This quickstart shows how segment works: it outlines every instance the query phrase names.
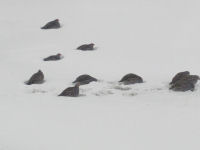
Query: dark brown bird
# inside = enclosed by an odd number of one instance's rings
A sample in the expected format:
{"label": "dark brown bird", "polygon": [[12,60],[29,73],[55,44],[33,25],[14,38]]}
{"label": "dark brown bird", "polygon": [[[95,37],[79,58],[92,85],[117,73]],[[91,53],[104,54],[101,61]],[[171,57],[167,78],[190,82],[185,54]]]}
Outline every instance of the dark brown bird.
{"label": "dark brown bird", "polygon": [[65,96],[74,97],[78,97],[79,95],[79,89],[80,83],[75,83],[77,84],[73,87],[69,87],[67,88],[60,94],[57,96]]}
{"label": "dark brown bird", "polygon": [[139,76],[135,74],[130,73],[126,75],[118,82],[123,82],[123,84],[128,85],[129,84],[142,83],[143,83],[143,79]]}
{"label": "dark brown bird", "polygon": [[185,80],[195,85],[198,81],[199,79],[200,81],[200,77],[197,75],[187,75],[189,76],[185,76],[182,80]]}
{"label": "dark brown bird", "polygon": [[190,90],[193,91],[195,87],[195,85],[198,81],[200,78],[198,75],[189,75],[185,76],[178,80],[173,84],[172,85],[170,88],[171,90],[178,91],[184,91],[182,92]]}
{"label": "dark brown bird", "polygon": [[188,71],[183,71],[185,72],[180,72],[175,75],[170,83],[170,85],[174,84],[175,82],[183,78],[184,77],[189,75],[191,73]]}
{"label": "dark brown bird", "polygon": [[59,19],[55,19],[55,20],[49,22],[45,25],[42,27],[40,28],[43,29],[57,29],[61,27],[60,22],[59,24]]}
{"label": "dark brown bird", "polygon": [[195,85],[190,82],[184,81],[184,79],[181,83],[180,81],[180,80],[176,82],[169,88],[174,91],[179,91],[183,92],[187,91],[191,90],[189,91],[194,91]]}
{"label": "dark brown bird", "polygon": [[81,76],[77,77],[75,81],[72,82],[75,83],[79,82],[81,84],[79,85],[89,84],[91,82],[95,81],[96,83],[97,79],[89,75],[85,74],[83,75],[79,75]]}
{"label": "dark brown bird", "polygon": [[94,44],[92,43],[90,44],[86,44],[82,45],[77,48],[79,50],[87,51],[88,50],[94,50]]}
{"label": "dark brown bird", "polygon": [[26,84],[28,85],[35,84],[39,84],[43,83],[44,79],[44,75],[42,71],[40,69],[37,73],[33,74],[29,80],[28,80]]}
{"label": "dark brown bird", "polygon": [[62,56],[59,52],[57,55],[52,55],[43,59],[45,61],[54,61],[59,60],[63,57]]}

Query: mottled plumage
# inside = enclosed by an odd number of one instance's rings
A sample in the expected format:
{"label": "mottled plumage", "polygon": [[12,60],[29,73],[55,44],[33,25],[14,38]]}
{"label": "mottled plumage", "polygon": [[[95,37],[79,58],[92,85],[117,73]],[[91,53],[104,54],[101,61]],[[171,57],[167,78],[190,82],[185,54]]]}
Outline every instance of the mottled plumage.
{"label": "mottled plumage", "polygon": [[82,45],[77,48],[79,50],[87,51],[88,50],[94,50],[94,44],[92,43],[90,44],[86,44]]}
{"label": "mottled plumage", "polygon": [[78,97],[79,95],[79,89],[80,83],[78,83],[73,87],[69,87],[67,88],[60,94],[57,96],[65,96],[74,97]]}
{"label": "mottled plumage", "polygon": [[52,55],[48,57],[43,59],[45,61],[53,61],[60,60],[62,55],[60,54],[56,54],[58,55]]}
{"label": "mottled plumage", "polygon": [[61,26],[58,19],[51,21],[47,23],[47,24],[40,28],[43,29],[56,29],[61,27]]}
{"label": "mottled plumage", "polygon": [[78,77],[77,77],[75,81],[72,82],[75,83],[79,82],[81,85],[88,84],[93,81],[97,81],[97,79],[93,77],[89,76],[91,75],[83,74],[85,75],[82,75]]}
{"label": "mottled plumage", "polygon": [[42,71],[40,69],[37,73],[33,74],[29,80],[28,80],[26,84],[29,85],[34,84],[38,84],[43,83],[44,79],[44,75]]}
{"label": "mottled plumage", "polygon": [[171,90],[176,91],[183,91],[181,92],[190,91],[188,90],[193,91],[195,87],[195,85],[193,83],[185,81],[180,82],[180,80],[178,81],[173,85],[170,87]]}
{"label": "mottled plumage", "polygon": [[125,85],[139,83],[143,83],[143,81],[142,77],[139,76],[135,74],[130,73],[130,74],[125,75],[119,82],[123,82]]}
{"label": "mottled plumage", "polygon": [[198,81],[200,79],[199,76],[195,75],[188,75],[186,76],[185,76],[178,80],[173,84],[172,85],[170,88],[171,90],[176,91],[184,91],[182,92],[190,90],[193,91],[195,87],[195,85]]}
{"label": "mottled plumage", "polygon": [[177,81],[190,74],[190,72],[188,71],[183,71],[185,72],[180,72],[175,75],[170,83],[171,85],[175,83]]}

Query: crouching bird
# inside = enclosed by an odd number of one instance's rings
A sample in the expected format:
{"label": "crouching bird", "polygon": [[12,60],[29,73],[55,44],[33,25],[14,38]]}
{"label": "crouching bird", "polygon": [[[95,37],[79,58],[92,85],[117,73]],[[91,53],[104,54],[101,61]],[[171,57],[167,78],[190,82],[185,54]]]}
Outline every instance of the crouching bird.
{"label": "crouching bird", "polygon": [[190,72],[188,71],[182,71],[184,72],[180,72],[175,75],[170,83],[170,85],[172,85],[179,80],[180,80],[186,76],[190,75]]}
{"label": "crouching bird", "polygon": [[77,50],[81,50],[85,51],[90,50],[95,50],[94,47],[95,44],[91,43],[92,44],[85,44],[78,47]]}
{"label": "crouching bird", "polygon": [[97,79],[89,75],[85,74],[82,75],[78,76],[80,77],[77,77],[75,81],[72,82],[75,83],[79,82],[81,86],[82,85],[89,84],[89,83],[94,81],[95,83],[97,80]]}
{"label": "crouching bird", "polygon": [[38,72],[33,74],[30,79],[26,82],[27,85],[36,84],[40,84],[44,82],[44,75],[42,71],[40,69]]}
{"label": "crouching bird", "polygon": [[43,59],[45,61],[54,61],[62,59],[62,56],[59,52],[58,54],[49,56]]}
{"label": "crouching bird", "polygon": [[135,74],[131,73],[128,74],[123,77],[122,78],[119,82],[121,82],[125,85],[133,84],[138,83],[143,83],[143,81],[142,77],[139,76]]}
{"label": "crouching bird", "polygon": [[197,75],[188,75],[183,77],[179,80],[177,80],[174,84],[173,83],[169,89],[175,91],[183,91],[181,92],[190,91],[194,91],[196,83],[198,82],[199,79],[200,81],[200,77]]}
{"label": "crouching bird", "polygon": [[66,88],[63,92],[60,92],[62,93],[57,96],[63,96],[74,97],[78,97],[79,95],[79,89],[80,83],[76,83],[74,87],[70,87]]}
{"label": "crouching bird", "polygon": [[57,29],[61,27],[60,22],[59,24],[59,19],[55,19],[55,20],[49,22],[45,25],[42,27],[40,28],[43,29]]}

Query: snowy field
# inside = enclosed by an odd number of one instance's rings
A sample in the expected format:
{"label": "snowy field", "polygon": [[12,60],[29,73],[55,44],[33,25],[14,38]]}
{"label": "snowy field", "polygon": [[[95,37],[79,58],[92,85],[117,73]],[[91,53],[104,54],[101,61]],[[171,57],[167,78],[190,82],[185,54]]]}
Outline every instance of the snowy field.
{"label": "snowy field", "polygon": [[[198,83],[194,92],[174,92],[168,90],[168,85],[174,75],[178,72],[187,70],[194,74],[200,75],[200,61],[199,57],[200,51],[200,13],[198,0],[81,0],[0,0],[0,66],[1,70],[0,83],[0,150],[200,150],[200,83]],[[80,86],[80,97],[74,98],[56,96],[63,90],[72,85],[72,81],[81,74],[88,74],[100,80],[91,84]],[[127,73],[134,73],[143,77],[145,83],[132,85],[119,85],[118,81]],[[46,83],[37,85],[25,85],[24,82],[29,79],[31,75],[40,69],[44,72]],[[39,29],[46,23],[57,18],[61,21],[62,28],[53,30],[43,30]],[[95,51],[85,52],[75,50],[79,45],[94,42],[98,49]],[[64,59],[54,62],[43,62],[42,58],[58,53],[64,54]]]}

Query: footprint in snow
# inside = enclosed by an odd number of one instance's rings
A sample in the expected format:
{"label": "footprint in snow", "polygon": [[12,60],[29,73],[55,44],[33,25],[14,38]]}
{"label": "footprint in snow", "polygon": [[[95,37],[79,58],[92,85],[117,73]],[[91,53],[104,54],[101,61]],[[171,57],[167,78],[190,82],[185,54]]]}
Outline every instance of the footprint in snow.
{"label": "footprint in snow", "polygon": [[103,96],[115,94],[110,90],[102,90],[104,91],[99,91],[95,93],[92,93],[96,96]]}
{"label": "footprint in snow", "polygon": [[47,91],[39,89],[33,89],[31,93],[47,93]]}
{"label": "footprint in snow", "polygon": [[131,90],[131,88],[129,87],[124,87],[119,85],[115,85],[117,86],[110,87],[117,90],[126,91]]}
{"label": "footprint in snow", "polygon": [[132,92],[130,93],[125,93],[121,94],[124,96],[128,96],[132,97],[133,96],[137,96],[138,94],[139,93]]}

